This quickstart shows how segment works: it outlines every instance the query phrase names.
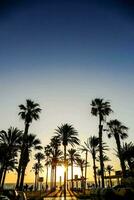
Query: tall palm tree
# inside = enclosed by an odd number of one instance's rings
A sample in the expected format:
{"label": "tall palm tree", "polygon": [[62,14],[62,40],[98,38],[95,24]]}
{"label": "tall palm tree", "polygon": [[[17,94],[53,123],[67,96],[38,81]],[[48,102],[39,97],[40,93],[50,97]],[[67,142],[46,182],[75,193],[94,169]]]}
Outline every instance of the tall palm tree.
{"label": "tall palm tree", "polygon": [[[30,160],[30,154],[32,150],[42,150],[41,142],[37,137],[36,139],[36,135],[32,134],[28,134],[27,137],[27,145],[25,151],[25,158],[22,163],[22,173],[20,183],[20,188],[24,188],[23,187],[25,172],[26,168]],[[23,146],[23,143],[22,144]]]}
{"label": "tall palm tree", "polygon": [[[15,167],[16,162],[17,154],[22,137],[22,131],[18,130],[17,128],[11,127],[10,127],[7,132],[3,130],[1,131],[0,132],[0,143],[1,155],[0,162],[1,166],[0,171],[0,183],[3,182],[4,185],[4,183],[5,177],[7,169],[11,169],[13,166],[14,165]],[[2,181],[3,175],[4,177],[3,181]]]}
{"label": "tall palm tree", "polygon": [[95,185],[97,188],[97,183],[96,168],[96,155],[98,148],[99,142],[99,138],[95,136],[91,136],[86,140],[88,141],[83,143],[85,143],[85,146],[90,153],[91,153],[93,161],[93,165],[94,177]]}
{"label": "tall palm tree", "polygon": [[52,147],[50,145],[46,145],[44,148],[45,157],[46,157],[45,163],[46,169],[46,191],[48,187],[48,168],[50,164],[50,155],[52,151]]}
{"label": "tall palm tree", "polygon": [[102,187],[106,186],[104,184],[104,168],[103,161],[102,157],[103,159],[102,143],[102,138],[103,126],[102,122],[105,121],[107,115],[108,116],[112,111],[111,107],[110,102],[106,101],[103,100],[105,99],[95,98],[96,99],[92,100],[91,106],[92,106],[91,110],[91,114],[95,116],[99,116],[99,145],[100,161],[101,177],[102,183]]}
{"label": "tall palm tree", "polygon": [[120,139],[124,140],[124,139],[128,137],[127,130],[128,132],[128,127],[124,126],[121,122],[116,119],[115,120],[111,120],[107,123],[108,127],[108,137],[111,138],[113,136],[115,139],[117,147],[119,157],[120,161],[121,169],[122,169],[123,177],[125,177],[125,173],[126,169],[125,164],[121,151],[121,144]]}
{"label": "tall palm tree", "polygon": [[[35,103],[33,103],[35,102],[29,99],[27,99],[26,102],[26,106],[22,104],[20,106],[19,104],[20,111],[18,115],[20,116],[23,121],[24,119],[25,128],[23,138],[23,143],[22,147],[21,152],[19,163],[18,170],[18,174],[16,186],[18,188],[20,184],[21,173],[23,173],[24,175],[24,173],[21,167],[24,159],[25,159],[25,154],[27,143],[26,143],[29,127],[33,120],[38,120],[39,118],[39,114],[41,111],[40,106],[39,108],[39,104]],[[23,189],[21,188],[20,188],[21,190]]]}
{"label": "tall palm tree", "polygon": [[40,152],[39,152],[34,155],[35,159],[36,161],[37,159],[38,169],[38,173],[36,175],[36,181],[37,179],[35,186],[35,190],[39,189],[38,188],[38,181],[39,175],[40,169],[39,171],[40,168],[39,167],[43,166],[41,165],[41,161],[45,158],[44,154]]}
{"label": "tall palm tree", "polygon": [[72,148],[68,150],[68,154],[67,154],[69,162],[70,160],[71,166],[71,176],[72,190],[74,188],[73,175],[73,164],[80,156],[78,152],[77,154],[77,150],[73,148]]}
{"label": "tall palm tree", "polygon": [[57,134],[59,138],[62,142],[64,149],[64,164],[65,168],[64,175],[64,196],[66,196],[66,168],[67,164],[66,153],[66,149],[69,143],[72,146],[76,145],[75,144],[79,145],[80,143],[79,139],[78,138],[78,133],[74,128],[72,125],[66,124],[62,124],[60,128],[59,126],[56,130],[56,134]]}
{"label": "tall palm tree", "polygon": [[113,168],[113,166],[111,165],[107,165],[106,170],[107,171],[109,175],[110,185],[112,187],[111,172],[114,171]]}

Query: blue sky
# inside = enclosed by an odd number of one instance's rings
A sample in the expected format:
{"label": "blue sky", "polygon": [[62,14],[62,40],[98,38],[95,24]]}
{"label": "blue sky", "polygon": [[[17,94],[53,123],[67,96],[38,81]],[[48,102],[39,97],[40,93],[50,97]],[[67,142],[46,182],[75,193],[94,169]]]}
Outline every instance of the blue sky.
{"label": "blue sky", "polygon": [[[90,111],[90,104],[92,99],[96,97],[103,97],[107,100],[110,100],[114,113],[109,118],[117,118],[123,122],[130,128],[129,133],[129,141],[133,141],[134,124],[133,126],[134,106],[133,102],[134,96],[134,81],[133,77],[134,71],[134,26],[133,5],[132,1],[106,1],[104,0],[100,2],[96,0],[92,1],[84,0],[64,0],[28,1],[12,2],[8,0],[4,4],[0,3],[1,14],[0,15],[0,78],[1,112],[0,117],[1,125],[1,129],[6,129],[10,126],[17,126],[22,130],[24,126],[23,123],[18,117],[18,105],[25,102],[25,98],[30,98],[40,103],[42,110],[40,121],[32,124],[30,130],[41,138],[43,145],[46,145],[53,134],[56,127],[62,123],[70,122],[76,127],[82,140],[86,140],[91,134],[97,134],[97,119],[91,116]],[[109,145],[113,141],[112,146],[115,146],[113,139],[110,142],[105,138]]]}

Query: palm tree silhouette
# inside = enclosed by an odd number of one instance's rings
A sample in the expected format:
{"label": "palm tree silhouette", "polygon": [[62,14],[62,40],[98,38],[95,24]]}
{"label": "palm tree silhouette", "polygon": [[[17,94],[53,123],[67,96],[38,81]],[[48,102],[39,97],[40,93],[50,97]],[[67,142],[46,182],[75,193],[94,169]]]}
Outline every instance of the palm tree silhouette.
{"label": "palm tree silhouette", "polygon": [[73,148],[69,149],[68,152],[67,157],[68,155],[68,160],[70,161],[71,167],[71,177],[72,189],[72,191],[74,187],[73,176],[73,166],[74,162],[81,156],[77,153],[77,150]]}
{"label": "palm tree silhouette", "polygon": [[97,188],[97,183],[96,168],[96,154],[98,150],[99,140],[99,138],[95,136],[91,136],[86,140],[88,141],[83,143],[85,143],[85,148],[91,153],[93,161],[93,165],[94,177],[95,185]]}
{"label": "palm tree silhouette", "polygon": [[64,149],[64,164],[65,168],[64,173],[64,196],[66,196],[66,170],[67,166],[66,168],[67,164],[66,153],[66,149],[69,143],[72,146],[76,145],[75,144],[79,145],[80,143],[79,139],[78,138],[78,133],[74,128],[73,126],[66,123],[67,124],[62,124],[60,128],[59,126],[56,130],[56,134],[57,134],[59,138],[62,142]]}
{"label": "palm tree silhouette", "polygon": [[115,139],[117,147],[119,157],[120,161],[121,169],[122,169],[123,177],[125,177],[126,173],[125,174],[126,169],[125,164],[121,151],[121,144],[120,139],[124,140],[124,139],[128,137],[127,130],[128,132],[128,127],[124,126],[121,122],[115,119],[116,120],[109,120],[111,121],[107,123],[108,127],[108,137],[111,138],[113,136]]}
{"label": "palm tree silhouette", "polygon": [[55,191],[56,187],[56,183],[57,173],[56,175],[57,169],[57,165],[59,161],[60,160],[63,153],[62,152],[59,148],[61,144],[61,141],[60,141],[58,136],[55,136],[51,138],[51,140],[50,144],[52,149],[51,152],[51,157],[50,155],[51,159],[52,168],[52,172],[51,176],[52,174],[51,187],[52,191],[54,189]]}
{"label": "palm tree silhouette", "polygon": [[85,179],[83,175],[83,172],[86,165],[87,167],[87,163],[86,160],[78,157],[76,160],[77,167],[78,166],[79,166],[81,170],[81,187],[84,191],[83,192],[85,193]]}
{"label": "palm tree silhouette", "polygon": [[35,159],[36,161],[37,159],[38,169],[38,173],[36,175],[36,181],[37,179],[35,186],[35,190],[39,189],[38,188],[38,182],[39,174],[40,170],[39,170],[42,165],[41,166],[41,161],[45,158],[44,154],[40,152],[39,152],[34,155]]}
{"label": "palm tree silhouette", "polygon": [[113,166],[111,165],[107,165],[106,170],[107,171],[109,175],[110,185],[112,187],[111,172],[114,171]]}
{"label": "palm tree silhouette", "polygon": [[103,161],[102,157],[103,159],[102,143],[102,134],[103,126],[102,122],[105,121],[106,116],[108,116],[112,111],[110,104],[110,102],[106,101],[104,103],[104,99],[97,98],[93,100],[92,101],[91,106],[92,106],[91,110],[91,114],[95,116],[99,116],[99,145],[100,161],[101,177],[102,183],[102,187],[106,186],[104,184],[104,168]]}
{"label": "palm tree silhouette", "polygon": [[40,163],[36,162],[36,164],[35,162],[32,168],[35,174],[35,183],[34,190],[36,191],[38,188],[38,184],[39,172],[42,172],[43,170],[43,165]]}
{"label": "palm tree silhouette", "polygon": [[[30,160],[30,154],[33,148],[33,150],[42,150],[41,142],[37,137],[36,139],[36,135],[32,134],[28,134],[27,137],[27,142],[26,140],[27,145],[25,149],[25,158],[22,163],[22,173],[20,183],[20,188],[24,188],[23,187],[25,172],[26,168]],[[23,147],[23,142],[22,145]]]}
{"label": "palm tree silhouette", "polygon": [[50,156],[52,149],[53,148],[49,145],[46,145],[44,148],[45,157],[46,157],[45,163],[46,169],[46,191],[48,187],[48,168],[50,164]]}
{"label": "palm tree silhouette", "polygon": [[0,131],[0,145],[1,155],[0,162],[1,166],[0,171],[0,184],[2,184],[2,188],[3,187],[7,170],[11,170],[16,168],[17,160],[16,161],[18,150],[19,149],[22,137],[22,131],[18,130],[17,128],[11,127],[10,127],[7,132],[4,130]]}
{"label": "palm tree silhouette", "polygon": [[25,155],[24,155],[26,150],[25,150],[27,145],[26,140],[27,142],[27,138],[29,127],[33,120],[38,120],[39,118],[39,114],[41,111],[40,107],[39,109],[39,104],[35,103],[33,103],[35,102],[29,99],[27,99],[26,102],[26,106],[22,104],[20,106],[19,104],[20,111],[18,115],[20,116],[23,121],[24,119],[25,127],[23,138],[23,143],[22,147],[21,152],[19,163],[18,170],[18,174],[16,186],[18,189],[18,186],[22,190],[23,185],[20,187],[20,181],[21,177],[22,172],[24,175],[24,172],[21,167],[24,159],[25,159]]}
{"label": "palm tree silhouette", "polygon": [[[81,145],[81,149],[80,147],[81,152],[85,152],[85,159],[86,163],[89,163],[87,162],[88,156],[88,151],[89,151],[87,147],[85,142],[84,141],[85,146],[83,145]],[[87,173],[87,164],[85,166],[85,185],[86,187],[86,183]]]}

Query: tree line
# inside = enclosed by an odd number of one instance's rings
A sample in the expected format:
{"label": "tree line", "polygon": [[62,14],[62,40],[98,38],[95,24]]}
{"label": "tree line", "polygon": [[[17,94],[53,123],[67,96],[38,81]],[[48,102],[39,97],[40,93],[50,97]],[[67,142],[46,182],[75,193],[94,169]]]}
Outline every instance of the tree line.
{"label": "tree line", "polygon": [[[133,142],[127,143],[122,143],[120,142],[128,137],[128,127],[118,120],[117,119],[111,120],[107,123],[106,117],[110,115],[113,111],[111,108],[110,102],[100,98],[95,98],[91,103],[91,114],[99,118],[98,130],[98,134],[89,137],[83,146],[80,142],[77,130],[75,129],[73,125],[68,123],[62,124],[55,129],[54,136],[50,139],[50,143],[43,148],[40,139],[36,135],[29,133],[29,128],[33,121],[39,119],[41,110],[40,105],[29,99],[26,100],[26,105],[19,105],[20,112],[18,114],[24,122],[24,131],[20,131],[18,128],[10,127],[7,131],[3,130],[0,131],[0,184],[2,188],[3,188],[7,171],[11,171],[16,170],[17,174],[16,188],[23,191],[24,185],[24,179],[27,166],[31,159],[30,155],[33,149],[38,151],[34,156],[36,161],[33,166],[32,170],[34,171],[35,175],[35,182],[34,189],[37,190],[38,186],[39,173],[46,167],[45,187],[48,188],[48,169],[51,168],[51,175],[50,179],[51,185],[51,189],[56,189],[57,171],[57,165],[64,165],[64,193],[66,193],[67,186],[68,172],[68,167],[71,166],[71,188],[74,189],[74,166],[80,167],[82,180],[85,188],[86,183],[89,163],[88,160],[88,152],[92,155],[93,164],[94,182],[96,187],[99,186],[105,187],[104,174],[106,169],[110,177],[113,166],[108,164],[105,168],[105,163],[108,159],[106,152],[109,149],[107,145],[103,140],[103,135],[105,131],[109,138],[114,137],[116,142],[117,150],[116,154],[119,159],[122,173],[122,177],[127,177],[126,168],[128,168],[132,177],[134,174],[134,146]],[[85,152],[85,158],[82,157],[80,152]],[[99,162],[100,166],[97,166],[96,162]],[[112,186],[111,178],[110,180],[110,185]],[[43,160],[44,166],[42,163]],[[70,148],[69,150],[68,145]]]}

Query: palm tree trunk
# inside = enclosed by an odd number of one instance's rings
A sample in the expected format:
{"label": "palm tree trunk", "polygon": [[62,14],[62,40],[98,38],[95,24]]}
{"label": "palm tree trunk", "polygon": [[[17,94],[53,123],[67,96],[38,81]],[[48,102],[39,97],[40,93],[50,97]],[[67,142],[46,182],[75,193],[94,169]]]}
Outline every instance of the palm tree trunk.
{"label": "palm tree trunk", "polygon": [[99,147],[100,159],[100,163],[101,175],[102,187],[104,188],[105,187],[104,180],[104,170],[103,157],[102,143],[102,132],[103,126],[101,125],[101,121],[100,119],[99,132]]}
{"label": "palm tree trunk", "polygon": [[20,184],[21,171],[22,161],[22,155],[20,155],[19,163],[17,173],[17,177],[16,188],[18,188]]}
{"label": "palm tree trunk", "polygon": [[124,178],[126,175],[126,168],[124,160],[122,156],[121,149],[121,147],[119,135],[117,132],[114,136],[115,136],[115,138],[117,146],[119,156],[120,162],[121,167],[123,176]]}
{"label": "palm tree trunk", "polygon": [[55,163],[55,170],[54,168],[55,173],[54,171],[55,175],[54,173],[55,177],[55,180],[54,187],[56,191],[56,177],[57,179],[56,173],[56,169],[57,167]]}
{"label": "palm tree trunk", "polygon": [[48,188],[48,165],[47,165],[46,178],[46,191]]}
{"label": "palm tree trunk", "polygon": [[21,191],[23,190],[24,178],[25,174],[26,166],[23,166],[22,171],[20,183],[20,187],[19,187]]}
{"label": "palm tree trunk", "polygon": [[111,174],[109,170],[109,175],[110,185],[112,188],[112,185]]}
{"label": "palm tree trunk", "polygon": [[68,162],[67,165],[67,171],[66,169],[67,173],[66,175],[67,179],[67,191],[68,189]]}
{"label": "palm tree trunk", "polygon": [[39,173],[35,172],[35,182],[34,189],[36,192],[37,188],[37,178],[38,174]]}
{"label": "palm tree trunk", "polygon": [[1,186],[3,190],[3,188],[4,184],[6,175],[7,169],[7,168],[6,166],[3,172],[2,182]]}
{"label": "palm tree trunk", "polygon": [[66,145],[64,145],[64,197],[66,197]]}
{"label": "palm tree trunk", "polygon": [[0,184],[1,186],[3,174],[4,170],[4,163],[0,170]]}
{"label": "palm tree trunk", "polygon": [[93,165],[94,177],[95,185],[97,188],[97,180],[96,169],[95,156],[93,156]]}
{"label": "palm tree trunk", "polygon": [[85,172],[85,190],[86,188],[86,184],[87,172],[87,163],[88,151],[86,151],[86,159]]}
{"label": "palm tree trunk", "polygon": [[52,192],[53,182],[53,171],[52,162],[51,164],[51,181],[50,186]]}
{"label": "palm tree trunk", "polygon": [[25,158],[24,152],[25,152],[26,145],[27,143],[26,144],[27,137],[29,126],[29,125],[27,122],[25,125],[25,129],[23,137],[23,141],[21,151],[19,162],[18,169],[18,173],[16,185],[16,188],[20,187],[20,182],[22,170],[23,161]]}
{"label": "palm tree trunk", "polygon": [[71,177],[72,187],[72,191],[74,187],[73,180],[73,161],[71,159]]}

